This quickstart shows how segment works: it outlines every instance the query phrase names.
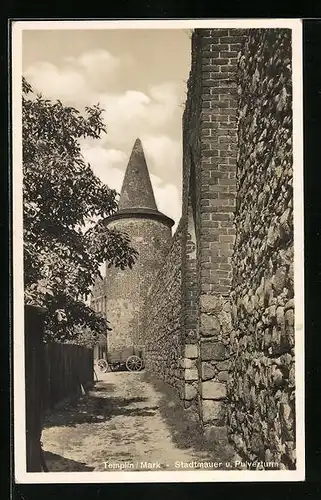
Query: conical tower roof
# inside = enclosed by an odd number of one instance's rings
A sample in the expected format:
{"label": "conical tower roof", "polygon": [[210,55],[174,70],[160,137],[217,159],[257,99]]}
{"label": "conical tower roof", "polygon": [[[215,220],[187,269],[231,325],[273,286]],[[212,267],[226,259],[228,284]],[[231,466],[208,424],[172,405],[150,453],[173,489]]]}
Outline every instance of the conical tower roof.
{"label": "conical tower roof", "polygon": [[171,228],[174,224],[174,221],[166,215],[158,211],[149,174],[142,145],[140,139],[136,139],[126,170],[118,204],[118,211],[113,215],[106,218],[104,223],[108,224],[112,221],[121,219],[136,218],[151,219],[156,220],[165,224]]}
{"label": "conical tower roof", "polygon": [[127,167],[122,187],[118,206],[120,211],[123,210],[143,208],[146,209],[157,210],[157,207],[149,174],[141,141],[140,139],[136,139]]}

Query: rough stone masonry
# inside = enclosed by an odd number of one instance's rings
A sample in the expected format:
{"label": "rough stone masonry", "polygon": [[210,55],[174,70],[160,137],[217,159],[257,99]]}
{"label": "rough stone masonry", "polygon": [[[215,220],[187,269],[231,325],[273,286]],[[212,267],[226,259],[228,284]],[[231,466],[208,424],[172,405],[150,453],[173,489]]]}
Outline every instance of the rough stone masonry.
{"label": "rough stone masonry", "polygon": [[232,355],[228,388],[228,421],[233,441],[242,454],[266,460],[272,459],[287,468],[295,468],[295,449],[294,310],[293,257],[293,183],[292,160],[292,96],[291,73],[291,32],[284,30],[253,30],[248,34],[239,59],[237,76],[239,85],[238,128],[237,192],[235,216],[236,237],[232,262],[233,276],[231,297],[232,301],[233,330],[230,341]]}
{"label": "rough stone masonry", "polygon": [[[243,459],[278,463],[280,468],[295,469],[294,334],[292,117],[291,31],[282,29],[195,29],[192,38],[192,59],[187,98],[183,119],[183,181],[182,216],[174,237],[162,242],[164,247],[163,262],[158,256],[152,270],[152,277],[138,308],[140,323],[137,342],[145,348],[146,369],[176,388],[184,405],[201,423],[207,439],[218,439],[226,433]],[[125,228],[135,236],[134,224],[139,222],[139,238],[153,251],[143,225],[132,216]],[[153,261],[150,254],[146,263],[142,252],[139,272],[146,273]],[[154,231],[161,237],[161,221],[158,217]],[[140,279],[136,272],[135,283]]]}

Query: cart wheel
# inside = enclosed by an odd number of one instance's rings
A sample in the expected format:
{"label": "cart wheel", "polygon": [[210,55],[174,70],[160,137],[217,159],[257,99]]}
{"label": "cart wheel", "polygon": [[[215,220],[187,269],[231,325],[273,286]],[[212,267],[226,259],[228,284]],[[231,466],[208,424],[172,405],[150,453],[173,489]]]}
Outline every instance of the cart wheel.
{"label": "cart wheel", "polygon": [[141,358],[135,355],[133,355],[129,357],[126,362],[126,367],[128,371],[139,371],[141,370],[143,366],[143,362]]}
{"label": "cart wheel", "polygon": [[97,365],[100,371],[103,373],[107,372],[108,368],[108,364],[106,360],[105,359],[101,359],[97,361]]}

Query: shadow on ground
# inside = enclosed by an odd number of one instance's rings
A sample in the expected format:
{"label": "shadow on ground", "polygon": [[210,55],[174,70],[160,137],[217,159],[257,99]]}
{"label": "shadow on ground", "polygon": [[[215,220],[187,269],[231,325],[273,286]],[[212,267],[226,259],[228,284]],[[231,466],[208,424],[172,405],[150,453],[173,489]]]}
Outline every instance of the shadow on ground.
{"label": "shadow on ground", "polygon": [[97,386],[96,386],[91,390],[95,392],[95,393],[100,392],[105,393],[109,391],[109,392],[113,392],[115,389],[115,384],[99,381],[95,383],[103,383],[103,385]]}
{"label": "shadow on ground", "polygon": [[45,417],[43,429],[62,426],[74,427],[79,424],[90,423],[100,423],[105,422],[116,416],[135,416],[151,417],[155,415],[156,407],[147,406],[143,407],[131,408],[129,406],[135,403],[140,403],[147,402],[149,398],[141,397],[123,398],[110,395],[115,385],[103,382],[101,382],[85,395],[76,400],[70,401],[66,401],[52,412],[49,412]]}
{"label": "shadow on ground", "polygon": [[223,431],[221,436],[216,436],[216,438],[210,441],[206,440],[196,413],[190,410],[184,409],[182,402],[175,389],[164,382],[154,378],[151,374],[144,372],[144,380],[153,385],[156,391],[161,394],[159,402],[159,412],[169,427],[173,441],[179,449],[192,449],[197,452],[201,452],[208,453],[217,460],[224,461],[231,461],[234,457],[234,450],[228,441]]}
{"label": "shadow on ground", "polygon": [[52,472],[90,472],[94,470],[94,467],[87,466],[85,463],[79,462],[65,458],[57,454],[52,453],[47,451],[43,451],[44,459],[49,471]]}

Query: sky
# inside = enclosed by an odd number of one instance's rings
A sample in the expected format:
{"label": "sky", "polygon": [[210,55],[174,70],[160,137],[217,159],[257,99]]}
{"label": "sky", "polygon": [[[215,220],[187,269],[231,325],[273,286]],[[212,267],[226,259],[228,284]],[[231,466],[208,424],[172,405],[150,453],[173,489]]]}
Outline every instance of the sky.
{"label": "sky", "polygon": [[174,230],[181,215],[182,143],[182,115],[186,98],[186,83],[189,75],[191,43],[189,30],[174,29],[88,30],[27,30],[23,31],[23,74],[36,91],[51,99],[60,99],[64,104],[76,106],[81,111],[86,106],[99,103],[104,110],[103,116],[107,130],[100,140],[82,139],[81,146],[84,157],[91,165],[95,173],[104,183],[120,192],[124,174],[135,139],[139,137],[142,142],[153,186],[158,209],[175,220]]}

